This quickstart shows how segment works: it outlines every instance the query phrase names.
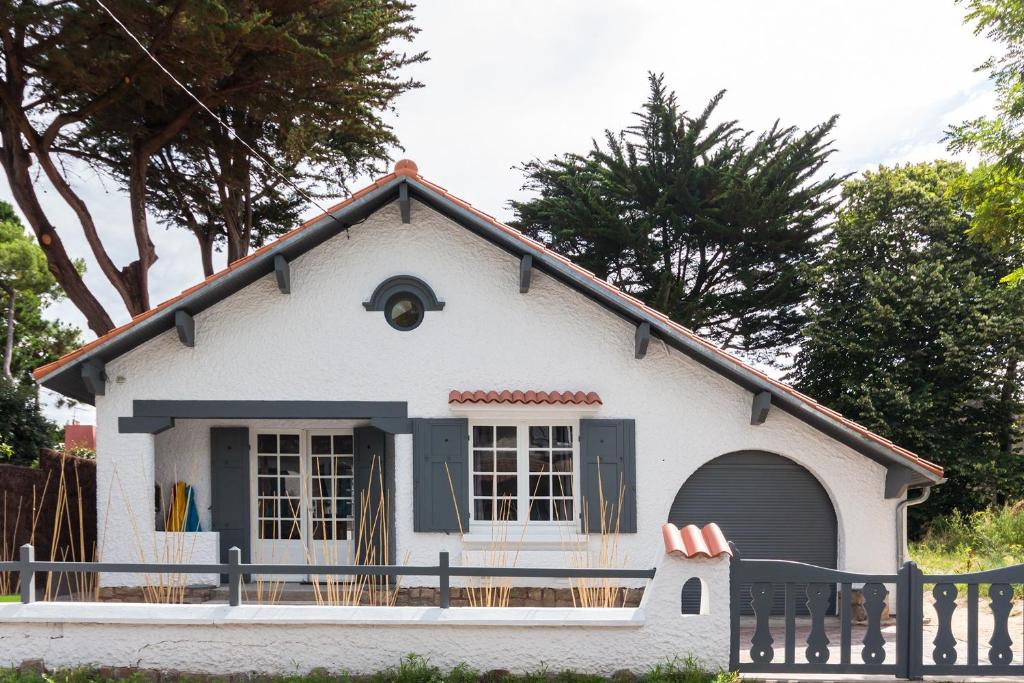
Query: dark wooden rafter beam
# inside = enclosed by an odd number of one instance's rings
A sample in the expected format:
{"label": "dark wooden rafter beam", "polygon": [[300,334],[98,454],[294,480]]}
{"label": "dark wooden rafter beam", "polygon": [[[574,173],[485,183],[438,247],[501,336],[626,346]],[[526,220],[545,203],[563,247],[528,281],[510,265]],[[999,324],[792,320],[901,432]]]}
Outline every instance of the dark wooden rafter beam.
{"label": "dark wooden rafter beam", "polygon": [[92,359],[83,364],[81,371],[83,383],[88,391],[95,396],[105,394],[105,384],[107,377],[105,371],[105,364],[101,361],[97,359]]}
{"label": "dark wooden rafter beam", "polygon": [[118,417],[118,429],[119,433],[138,433],[157,434],[174,427],[175,422],[174,418],[168,417]]}
{"label": "dark wooden rafter beam", "polygon": [[277,285],[282,294],[290,294],[290,265],[287,259],[283,255],[277,254],[274,259],[274,271]]}
{"label": "dark wooden rafter beam", "polygon": [[646,356],[651,337],[651,327],[649,322],[643,322],[636,326],[635,339],[635,351],[634,355],[636,359],[641,359]]}
{"label": "dark wooden rafter beam", "polygon": [[399,205],[402,224],[408,224],[411,222],[411,208],[408,185],[404,182],[398,186],[399,196]]}
{"label": "dark wooden rafter beam", "polygon": [[885,499],[892,499],[902,498],[906,493],[909,487],[920,484],[922,479],[920,475],[905,467],[893,464],[887,468],[885,484]]}
{"label": "dark wooden rafter beam", "polygon": [[772,396],[770,392],[766,391],[755,393],[752,402],[750,425],[760,425],[765,423],[771,406]]}
{"label": "dark wooden rafter beam", "polygon": [[175,325],[179,339],[183,345],[191,348],[195,346],[195,322],[193,317],[187,312],[183,310],[177,310],[175,313]]}
{"label": "dark wooden rafter beam", "polygon": [[530,254],[526,254],[521,257],[520,262],[519,276],[520,284],[520,293],[526,293],[529,291],[531,283],[533,267],[533,256]]}
{"label": "dark wooden rafter beam", "polygon": [[370,425],[384,432],[392,434],[412,434],[412,421],[407,418],[374,417],[370,419]]}

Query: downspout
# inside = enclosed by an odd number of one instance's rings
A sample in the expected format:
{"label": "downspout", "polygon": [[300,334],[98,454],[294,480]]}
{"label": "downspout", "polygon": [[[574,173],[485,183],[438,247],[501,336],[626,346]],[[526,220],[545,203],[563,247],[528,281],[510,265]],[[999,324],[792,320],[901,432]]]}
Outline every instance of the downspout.
{"label": "downspout", "polygon": [[902,567],[905,560],[907,542],[905,524],[905,512],[906,508],[920,504],[926,501],[930,496],[932,485],[922,487],[921,493],[917,497],[912,499],[908,497],[898,503],[896,510],[896,531],[897,553],[897,568]]}

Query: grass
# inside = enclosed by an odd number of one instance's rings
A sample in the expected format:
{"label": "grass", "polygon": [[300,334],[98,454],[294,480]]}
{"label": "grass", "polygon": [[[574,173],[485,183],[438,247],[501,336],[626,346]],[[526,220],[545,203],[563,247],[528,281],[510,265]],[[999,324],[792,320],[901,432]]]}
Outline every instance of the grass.
{"label": "grass", "polygon": [[21,597],[18,595],[0,595],[0,603],[4,603],[19,602]]}
{"label": "grass", "polygon": [[[735,673],[706,671],[694,657],[667,661],[638,676],[622,674],[611,677],[545,669],[520,675],[497,671],[482,673],[462,663],[450,671],[444,671],[423,657],[411,654],[404,657],[398,665],[368,676],[351,676],[347,674],[334,674],[321,670],[315,670],[303,675],[275,676],[254,676],[247,679],[256,683],[535,683],[598,683],[606,681],[634,681],[638,683],[738,683],[739,677]],[[68,669],[49,672],[30,670],[0,669],[0,683],[105,683],[109,681],[128,681],[140,683],[149,683],[157,678],[153,672],[124,670],[117,673],[104,672],[94,669]],[[180,681],[210,682],[221,681],[235,683],[239,680],[238,676],[225,677],[182,675]],[[169,680],[167,674],[160,674],[159,679],[163,681]]]}
{"label": "grass", "polygon": [[[1024,563],[1024,502],[1014,505],[998,506],[966,515],[957,512],[933,521],[924,537],[918,541],[910,543],[910,558],[915,560],[925,574],[957,574],[981,571]],[[1014,592],[1019,598],[1023,593],[1022,586],[1017,585]],[[980,589],[981,595],[987,595],[988,585],[982,585]]]}

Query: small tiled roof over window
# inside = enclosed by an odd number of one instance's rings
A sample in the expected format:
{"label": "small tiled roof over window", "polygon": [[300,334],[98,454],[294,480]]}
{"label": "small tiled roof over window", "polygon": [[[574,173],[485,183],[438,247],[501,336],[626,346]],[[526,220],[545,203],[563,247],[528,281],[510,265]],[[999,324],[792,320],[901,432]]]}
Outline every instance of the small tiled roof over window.
{"label": "small tiled roof over window", "polygon": [[665,523],[662,528],[666,554],[679,556],[687,558],[701,557],[708,558],[726,555],[732,556],[732,552],[723,533],[716,523],[710,523],[701,528],[694,525],[687,525],[680,529],[671,523]]}
{"label": "small tiled roof over window", "polygon": [[593,392],[574,391],[560,391],[508,390],[496,391],[470,390],[466,391],[452,390],[449,395],[449,404],[466,404],[471,403],[494,404],[549,405],[601,405],[602,401],[597,393]]}

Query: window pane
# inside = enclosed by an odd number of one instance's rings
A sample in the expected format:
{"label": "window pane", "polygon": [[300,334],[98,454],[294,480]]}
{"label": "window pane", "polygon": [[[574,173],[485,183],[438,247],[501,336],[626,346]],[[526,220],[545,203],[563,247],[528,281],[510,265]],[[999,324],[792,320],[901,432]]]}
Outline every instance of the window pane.
{"label": "window pane", "polygon": [[332,458],[328,457],[312,457],[312,470],[311,475],[313,476],[330,475],[332,471]]}
{"label": "window pane", "polygon": [[300,540],[301,538],[300,528],[297,521],[287,520],[283,520],[281,524],[282,538],[290,540]]}
{"label": "window pane", "polygon": [[543,496],[545,497],[550,495],[550,477],[547,475],[530,475],[530,496]]}
{"label": "window pane", "polygon": [[572,477],[568,475],[555,476],[553,476],[552,487],[552,494],[558,496],[572,496]]}
{"label": "window pane", "polygon": [[345,521],[335,521],[336,532],[336,536],[338,540],[347,540],[349,536],[349,522]]}
{"label": "window pane", "polygon": [[311,437],[311,453],[316,455],[331,454],[331,436],[315,435]]}
{"label": "window pane", "polygon": [[287,475],[298,476],[300,473],[300,458],[297,456],[283,456],[279,458],[280,473],[283,475]]}
{"label": "window pane", "polygon": [[257,492],[258,495],[275,495],[278,491],[278,481],[277,477],[264,477],[258,477]]}
{"label": "window pane", "polygon": [[554,509],[554,518],[559,521],[571,521],[573,518],[573,502],[571,499],[559,500],[552,500],[552,504]]}
{"label": "window pane", "polygon": [[259,474],[276,474],[278,470],[277,463],[277,456],[259,456],[257,468]]}
{"label": "window pane", "polygon": [[496,475],[496,494],[499,496],[517,496],[517,477],[514,475]]}
{"label": "window pane", "polygon": [[474,470],[477,472],[494,472],[494,460],[492,451],[474,451]]}
{"label": "window pane", "polygon": [[277,453],[277,436],[272,434],[259,434],[257,437],[257,451],[260,453]]}
{"label": "window pane", "polygon": [[486,475],[484,476],[474,476],[474,495],[479,496],[489,496],[493,495],[493,475]]}
{"label": "window pane", "polygon": [[280,481],[281,491],[282,495],[286,495],[291,496],[297,499],[301,496],[302,491],[301,484],[299,477],[281,477]]}
{"label": "window pane", "polygon": [[493,503],[491,499],[487,498],[488,499],[476,499],[474,502],[474,519],[479,520],[493,520]]}
{"label": "window pane", "polygon": [[[349,455],[353,454],[353,435],[334,435],[334,454]],[[384,454],[375,454],[382,458]]]}
{"label": "window pane", "polygon": [[517,448],[517,435],[516,437],[517,428],[513,426],[500,426],[495,429],[497,434],[496,443],[497,447],[502,448]]}
{"label": "window pane", "polygon": [[534,521],[551,521],[550,508],[550,503],[548,499],[537,500],[531,501],[530,514],[530,519]]}
{"label": "window pane", "polygon": [[291,498],[280,498],[280,515],[282,519],[287,519],[289,520],[298,519],[301,507],[301,503],[299,497],[295,497]]}
{"label": "window pane", "polygon": [[338,500],[336,503],[335,516],[339,518],[352,518],[352,502],[348,500]]}
{"label": "window pane", "polygon": [[545,451],[531,451],[529,458],[529,467],[531,472],[546,472],[550,471],[548,453]]}
{"label": "window pane", "polygon": [[277,538],[276,528],[277,524],[276,520],[263,520],[259,526],[259,537],[262,539],[273,539]]}
{"label": "window pane", "polygon": [[518,519],[517,510],[517,501],[513,498],[500,498],[496,501],[498,506],[496,512],[498,521],[515,521]]}
{"label": "window pane", "polygon": [[272,518],[277,516],[277,504],[275,499],[271,498],[260,498],[258,501],[258,516],[264,518]]}
{"label": "window pane", "polygon": [[571,448],[572,444],[572,428],[567,426],[557,426],[552,428],[553,443],[553,447],[566,447]]}
{"label": "window pane", "polygon": [[325,478],[313,478],[311,486],[311,495],[315,497],[324,498],[328,498],[332,497],[332,482],[330,478],[323,477]]}
{"label": "window pane", "polygon": [[554,451],[552,454],[552,471],[568,472],[572,471],[572,451]]}
{"label": "window pane", "polygon": [[515,473],[517,470],[517,455],[515,451],[498,451],[496,454],[496,471],[501,472],[506,472]]}
{"label": "window pane", "polygon": [[529,429],[529,444],[531,448],[549,448],[549,428],[546,426],[531,426]]}
{"label": "window pane", "polygon": [[296,454],[300,452],[300,437],[296,434],[283,434],[279,436],[280,444],[280,453],[285,454]]}
{"label": "window pane", "polygon": [[353,490],[352,480],[347,478],[337,479],[337,497],[342,498],[352,498],[352,488]]}
{"label": "window pane", "polygon": [[333,537],[333,522],[329,521],[315,521],[313,524],[313,540],[331,540]]}
{"label": "window pane", "polygon": [[473,429],[473,443],[474,447],[493,447],[494,443],[493,434],[493,427],[487,426],[475,426]]}
{"label": "window pane", "polygon": [[351,476],[352,474],[352,462],[351,458],[343,458],[336,461],[336,467],[338,475]]}

